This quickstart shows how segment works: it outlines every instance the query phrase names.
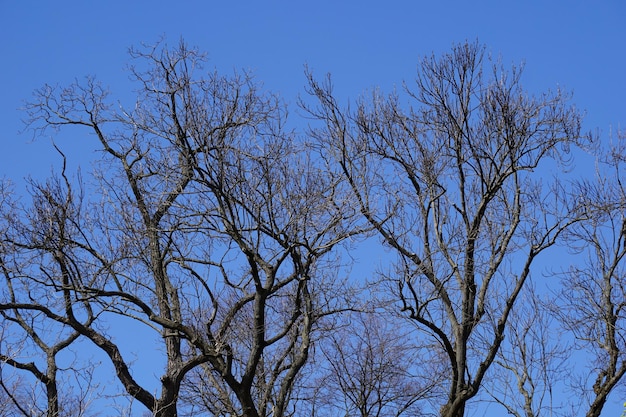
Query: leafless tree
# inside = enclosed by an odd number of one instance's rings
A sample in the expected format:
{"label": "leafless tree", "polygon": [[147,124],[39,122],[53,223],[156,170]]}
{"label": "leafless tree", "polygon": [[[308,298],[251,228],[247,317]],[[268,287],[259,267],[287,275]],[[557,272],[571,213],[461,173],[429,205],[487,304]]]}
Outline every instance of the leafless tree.
{"label": "leafless tree", "polygon": [[[248,74],[228,76],[202,72],[203,55],[182,43],[171,49],[162,44],[131,50],[131,73],[139,88],[134,106],[111,103],[106,90],[92,77],[64,88],[46,86],[38,91],[28,108],[31,127],[37,132],[66,132],[69,127],[83,128],[97,139],[102,156],[90,180],[71,180],[65,175],[33,189],[34,205],[4,214],[9,223],[2,241],[22,263],[6,266],[26,284],[54,299],[37,298],[25,287],[0,303],[0,309],[41,316],[86,339],[107,355],[116,376],[128,395],[158,417],[173,417],[193,409],[185,400],[183,385],[195,371],[203,373],[216,392],[216,401],[207,408],[217,415],[257,416],[284,416],[297,375],[307,361],[317,319],[341,307],[333,301],[335,287],[324,267],[336,245],[359,231],[353,227],[352,210],[339,183],[326,175],[303,139],[285,129],[286,110],[275,96],[261,91]],[[132,340],[115,340],[105,326],[112,313],[134,325],[146,326],[159,335],[164,366],[156,394],[139,383],[121,347],[132,345]]]}
{"label": "leafless tree", "polygon": [[626,163],[626,139],[621,135],[607,147],[601,145],[594,149],[598,158],[596,176],[580,182],[573,192],[588,212],[589,220],[576,225],[568,234],[569,247],[576,252],[578,258],[584,261],[572,265],[563,275],[563,290],[560,295],[557,312],[566,328],[574,335],[578,346],[589,359],[591,367],[588,371],[591,383],[580,386],[582,397],[588,401],[587,417],[599,417],[609,395],[620,382],[626,372],[626,191],[622,180]]}
{"label": "leafless tree", "polygon": [[[14,310],[12,316],[6,311],[2,311],[2,320],[6,322],[14,322],[17,326],[9,326],[7,334],[3,335],[2,348],[0,355],[0,389],[8,400],[3,409],[3,415],[13,414],[28,417],[35,415],[51,417],[97,415],[90,407],[93,399],[98,393],[99,384],[93,380],[92,369],[96,364],[88,364],[83,368],[78,368],[76,362],[60,363],[59,356],[63,354],[68,355],[69,346],[79,337],[75,332],[61,338],[53,329],[42,326],[40,316],[25,314]],[[51,337],[58,339],[53,342],[45,340]],[[33,380],[37,383],[28,383]],[[23,335],[19,334],[20,329]]]}
{"label": "leafless tree", "polygon": [[565,159],[570,144],[580,139],[580,114],[568,104],[568,97],[559,91],[532,98],[520,85],[520,69],[507,70],[497,63],[487,66],[483,46],[472,43],[455,46],[450,54],[425,59],[420,65],[414,87],[407,84],[405,90],[410,101],[405,108],[398,93],[385,96],[377,91],[351,106],[341,106],[333,93],[330,78],[320,82],[309,74],[309,93],[317,99],[316,104],[303,102],[303,107],[322,124],[312,130],[335,173],[349,184],[362,215],[397,256],[397,265],[386,278],[395,282],[401,311],[441,348],[447,360],[449,378],[445,383],[448,394],[440,410],[442,417],[463,416],[468,401],[477,395],[500,349],[514,306],[538,256],[554,244],[564,230],[577,216],[556,182],[550,186],[550,177],[540,171],[544,165],[556,170]]}
{"label": "leafless tree", "polygon": [[[496,359],[494,369],[495,374],[487,388],[494,401],[503,406],[509,414],[518,417],[561,416],[569,415],[567,407],[561,399],[564,390],[570,388],[564,383],[572,376],[572,371],[568,365],[571,349],[570,343],[562,338],[561,330],[553,313],[554,300],[548,298],[549,291],[545,287],[539,292],[535,286],[528,285],[523,291],[518,302],[518,306],[510,316],[510,324],[505,339]],[[575,406],[570,402],[569,406]]]}
{"label": "leafless tree", "polygon": [[351,313],[348,322],[327,336],[328,340],[319,347],[324,359],[318,362],[318,367],[323,369],[316,384],[318,389],[317,416],[345,415],[367,417],[392,417],[425,415],[418,405],[418,401],[433,397],[433,390],[438,387],[442,377],[437,366],[440,362],[433,362],[431,367],[425,366],[420,350],[410,345],[409,340],[401,332],[402,325],[374,312]]}
{"label": "leafless tree", "polygon": [[[75,354],[75,345],[80,333],[62,323],[46,320],[45,313],[38,308],[20,310],[18,306],[24,298],[37,305],[45,305],[52,310],[62,307],[61,298],[36,282],[31,282],[27,277],[45,259],[23,257],[20,249],[5,241],[0,244],[0,273],[2,277],[2,302],[15,308],[1,308],[0,313],[2,324],[2,333],[0,337],[0,387],[10,401],[10,406],[5,411],[14,410],[15,415],[31,416],[38,415],[52,417],[87,415],[92,396],[97,394],[99,384],[92,380],[94,364],[77,365],[78,361],[71,359]],[[45,224],[40,224],[42,211],[49,207],[47,199],[52,197],[48,192],[60,187],[60,182],[52,180],[44,185],[30,182],[33,200],[29,219],[36,228],[30,230],[39,234],[30,236],[32,242],[52,238]],[[11,192],[2,186],[2,213],[8,216],[14,216],[19,212],[18,203],[12,200]],[[10,220],[6,217],[1,223],[2,234],[6,237]],[[88,315],[82,323],[88,325],[93,322],[94,316]],[[15,229],[14,233],[30,233],[25,229]],[[31,385],[25,381],[37,381]]]}

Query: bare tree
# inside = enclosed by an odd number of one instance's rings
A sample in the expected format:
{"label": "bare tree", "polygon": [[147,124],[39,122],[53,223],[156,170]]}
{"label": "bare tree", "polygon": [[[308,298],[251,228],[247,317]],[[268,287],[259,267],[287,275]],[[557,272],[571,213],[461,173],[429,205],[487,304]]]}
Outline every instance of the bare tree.
{"label": "bare tree", "polygon": [[[224,77],[214,73],[200,76],[203,56],[183,43],[171,49],[162,44],[130,51],[136,65],[130,68],[138,87],[136,102],[131,108],[111,104],[105,89],[92,78],[65,88],[44,86],[29,106],[30,124],[37,132],[74,126],[86,129],[96,138],[103,155],[91,180],[59,181],[36,188],[33,196],[40,204],[4,214],[11,220],[3,239],[24,262],[19,274],[23,281],[54,296],[54,306],[46,299],[34,299],[25,288],[0,304],[2,311],[31,312],[63,326],[94,344],[106,355],[126,393],[157,417],[173,417],[193,409],[180,394],[193,372],[202,372],[210,383],[224,392],[210,408],[217,415],[231,414],[248,417],[284,415],[296,377],[308,359],[316,320],[336,309],[331,279],[322,286],[320,280],[328,275],[323,268],[336,245],[357,232],[350,219],[353,212],[338,183],[323,174],[306,143],[284,128],[286,111],[276,97],[260,91],[248,74]],[[155,393],[138,383],[130,362],[122,353],[122,344],[132,344],[130,340],[116,341],[105,328],[111,313],[135,325],[146,326],[160,336],[164,367]]]}
{"label": "bare tree", "polygon": [[[2,323],[2,333],[0,337],[0,387],[11,404],[3,410],[14,410],[15,415],[31,416],[38,415],[53,417],[86,415],[93,395],[97,393],[99,384],[92,380],[94,364],[77,365],[79,361],[70,359],[75,355],[75,343],[79,337],[78,333],[70,327],[46,319],[45,314],[37,309],[2,308],[0,312]],[[2,302],[17,306],[24,297],[36,303],[44,302],[49,308],[58,308],[61,304],[58,296],[35,283],[31,282],[26,278],[42,259],[22,257],[18,248],[5,241],[0,244],[0,273],[2,277]],[[51,180],[44,186],[31,181],[33,197],[30,221],[37,223],[39,236],[30,236],[34,241],[50,238],[45,224],[39,224],[41,211],[45,209],[51,196],[47,192],[61,185],[58,181]],[[1,191],[2,213],[13,217],[19,210],[17,202],[12,200],[12,193],[4,184]],[[0,232],[7,237],[9,218],[0,222]],[[93,316],[88,316],[83,323],[88,324],[93,322]],[[32,386],[25,381],[36,381]],[[16,231],[27,233],[25,230]]]}
{"label": "bare tree", "polygon": [[425,59],[420,65],[414,89],[409,85],[404,89],[412,103],[403,109],[399,94],[384,96],[378,92],[350,107],[342,108],[333,94],[330,79],[320,82],[309,74],[309,93],[317,99],[317,105],[303,103],[304,108],[323,125],[311,132],[318,140],[326,158],[334,164],[336,174],[349,184],[364,217],[397,256],[397,266],[387,278],[395,282],[401,310],[441,348],[447,359],[449,379],[444,383],[449,393],[440,410],[443,417],[463,416],[468,400],[476,396],[500,349],[513,308],[538,256],[554,244],[562,232],[576,217],[558,185],[547,187],[548,179],[538,171],[550,161],[557,161],[550,166],[557,169],[571,143],[579,139],[580,115],[567,104],[568,97],[559,92],[531,97],[520,86],[521,72],[517,69],[507,70],[497,63],[485,69],[484,48],[476,44],[462,44],[454,47],[451,53]]}
{"label": "bare tree", "polygon": [[[2,349],[0,353],[0,390],[4,392],[7,404],[3,408],[5,414],[12,410],[13,414],[28,417],[35,415],[51,417],[97,415],[90,408],[93,399],[98,393],[99,384],[93,380],[93,368],[96,364],[88,364],[80,369],[75,362],[61,364],[59,358],[61,354],[68,355],[69,348],[78,337],[76,331],[65,335],[63,331],[59,336],[58,329],[47,327],[37,314],[22,313],[16,309],[11,312],[3,311],[1,315],[4,322],[12,322],[16,326],[8,326],[2,337]],[[28,383],[34,379],[35,384]],[[46,341],[52,337],[53,341]]]}
{"label": "bare tree", "polygon": [[571,266],[563,275],[563,290],[560,295],[557,312],[566,328],[574,335],[578,346],[590,359],[589,377],[593,381],[580,387],[582,397],[588,401],[587,417],[599,417],[609,395],[622,380],[626,370],[626,191],[622,181],[626,158],[626,140],[621,136],[607,148],[603,147],[596,148],[598,159],[596,176],[580,182],[573,190],[580,203],[588,211],[589,220],[576,225],[568,234],[569,247],[577,253],[577,258],[584,260]]}
{"label": "bare tree", "polygon": [[509,327],[503,344],[498,353],[493,371],[495,374],[486,388],[496,403],[502,405],[509,414],[517,417],[562,416],[569,415],[561,399],[563,390],[569,388],[563,383],[571,377],[571,369],[567,365],[571,348],[569,341],[561,339],[561,330],[553,313],[554,300],[545,298],[539,293],[548,293],[546,288],[539,292],[535,286],[528,285],[523,291],[518,302],[518,307],[511,314]]}
{"label": "bare tree", "polygon": [[319,346],[324,358],[318,362],[318,367],[325,368],[317,382],[318,396],[316,416],[327,415],[339,415],[369,417],[393,417],[425,415],[418,405],[418,401],[433,397],[433,391],[439,384],[442,377],[437,366],[440,362],[433,362],[430,369],[422,363],[422,352],[410,344],[408,339],[399,329],[401,325],[373,312],[352,313],[347,323],[326,336],[327,341]]}

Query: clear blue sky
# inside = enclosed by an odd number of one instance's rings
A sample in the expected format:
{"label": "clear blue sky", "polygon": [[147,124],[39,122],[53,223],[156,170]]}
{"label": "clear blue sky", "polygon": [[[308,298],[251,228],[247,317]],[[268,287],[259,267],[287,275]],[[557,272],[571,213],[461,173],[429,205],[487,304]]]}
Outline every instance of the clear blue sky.
{"label": "clear blue sky", "polygon": [[118,95],[124,93],[128,74],[123,71],[129,46],[153,41],[164,34],[172,44],[181,38],[209,53],[209,65],[225,71],[235,68],[251,69],[266,86],[293,102],[304,86],[303,66],[306,62],[318,75],[332,72],[339,94],[353,99],[368,87],[379,86],[387,90],[413,77],[419,56],[447,51],[453,43],[477,39],[507,63],[527,63],[524,83],[529,91],[536,92],[561,86],[574,92],[574,102],[587,111],[587,127],[608,132],[610,128],[626,124],[626,1],[400,1],[340,0],[304,1],[162,1],[158,0],[56,1],[0,0],[0,142],[0,174],[19,177],[49,168],[49,141],[27,145],[29,135],[18,135],[23,115],[18,109],[33,90],[45,83],[66,83],[88,74],[99,76]]}
{"label": "clear blue sky", "polygon": [[[95,75],[111,86],[113,93],[124,97],[128,74],[124,72],[128,47],[142,42],[151,42],[164,35],[171,44],[181,38],[207,52],[210,60],[208,66],[224,71],[243,68],[252,70],[265,86],[292,102],[302,93],[305,80],[303,69],[306,63],[317,74],[332,73],[339,94],[346,98],[356,98],[363,90],[376,86],[388,90],[413,77],[418,60],[423,55],[448,51],[452,43],[477,40],[486,45],[490,53],[501,56],[504,63],[527,64],[523,83],[531,94],[559,86],[574,93],[574,102],[587,113],[585,128],[600,129],[605,140],[611,128],[626,127],[626,1],[409,1],[334,0],[310,1],[168,1],[152,0],[52,1],[0,0],[0,175],[18,179],[30,174],[44,175],[56,161],[47,140],[30,143],[31,135],[17,133],[23,128],[20,108],[33,90],[45,83],[68,83],[87,74]],[[604,415],[619,415],[624,398],[614,398]],[[84,148],[73,142],[69,148],[77,151],[83,166],[88,167],[92,154],[79,152]],[[65,150],[74,138],[65,134],[59,143]]]}

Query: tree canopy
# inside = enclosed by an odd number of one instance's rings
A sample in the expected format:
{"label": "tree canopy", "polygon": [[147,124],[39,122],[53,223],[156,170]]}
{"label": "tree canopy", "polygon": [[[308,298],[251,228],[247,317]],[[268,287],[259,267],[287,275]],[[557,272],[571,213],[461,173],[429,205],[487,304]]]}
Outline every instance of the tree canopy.
{"label": "tree canopy", "polygon": [[[331,78],[305,73],[306,87],[296,112],[244,71],[227,75],[205,70],[204,54],[182,42],[172,47],[163,42],[130,50],[130,73],[136,87],[134,103],[127,108],[93,77],[63,87],[47,85],[36,91],[27,108],[28,125],[35,134],[88,135],[100,151],[91,173],[69,172],[62,139],[54,142],[61,169],[43,181],[29,180],[26,199],[4,181],[0,190],[0,263],[2,278],[0,345],[0,401],[13,415],[92,416],[109,404],[127,404],[118,415],[132,415],[139,405],[149,416],[168,417],[191,415],[259,417],[354,415],[366,416],[463,415],[473,403],[492,402],[514,415],[566,414],[572,406],[586,410],[586,416],[599,416],[606,399],[626,372],[623,337],[625,204],[620,168],[626,158],[620,136],[610,149],[581,130],[582,116],[563,91],[532,94],[522,88],[522,70],[489,58],[479,43],[456,44],[447,55],[424,57],[413,80],[389,94],[376,90],[346,105],[335,95]],[[147,385],[128,352],[135,343],[130,332],[120,339],[117,327],[149,331],[155,339],[153,380]],[[567,358],[565,344],[551,343],[557,334],[566,334],[564,343],[597,359],[582,379]],[[358,255],[361,244],[373,245],[384,256],[363,275],[352,273],[354,267],[365,270]],[[556,403],[545,396],[563,388],[565,379],[580,389],[580,402]],[[571,161],[580,154],[598,159],[596,175],[577,176]],[[100,354],[117,391],[97,379],[91,351]],[[568,250],[577,256],[556,256],[549,272],[539,260]],[[563,293],[554,299],[544,290],[546,281]]]}

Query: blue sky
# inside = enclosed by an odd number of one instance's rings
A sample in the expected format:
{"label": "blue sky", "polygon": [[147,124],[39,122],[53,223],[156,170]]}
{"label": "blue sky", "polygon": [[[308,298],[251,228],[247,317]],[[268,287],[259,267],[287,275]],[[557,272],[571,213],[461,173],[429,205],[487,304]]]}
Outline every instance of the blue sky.
{"label": "blue sky", "polygon": [[[331,72],[338,92],[342,99],[355,98],[366,89],[378,86],[387,91],[414,77],[416,65],[421,56],[448,51],[453,43],[478,40],[494,55],[500,55],[505,64],[526,63],[522,82],[531,94],[560,87],[573,92],[575,105],[586,111],[585,128],[599,130],[606,141],[610,130],[626,126],[626,1],[412,1],[406,0],[368,1],[207,1],[114,0],[104,1],[56,1],[0,0],[0,175],[18,180],[30,174],[37,176],[46,174],[58,161],[46,139],[32,143],[30,134],[19,134],[24,116],[19,109],[35,88],[45,83],[64,85],[87,74],[98,76],[120,98],[128,97],[127,48],[165,36],[169,43],[176,43],[181,37],[208,53],[208,66],[223,71],[250,69],[266,87],[293,103],[306,85],[303,70],[306,63],[318,76]],[[76,130],[54,139],[86,168],[93,157],[87,144]],[[619,415],[624,399],[614,398],[604,415]]]}
{"label": "blue sky", "polygon": [[413,77],[418,59],[426,54],[446,52],[453,43],[479,39],[493,55],[501,55],[505,64],[526,63],[524,85],[532,93],[559,86],[574,92],[574,102],[587,112],[586,127],[604,132],[626,122],[626,80],[625,75],[626,3],[619,1],[529,1],[443,1],[433,2],[400,0],[376,1],[267,1],[263,2],[155,1],[18,1],[0,0],[0,55],[2,59],[0,113],[0,174],[21,178],[29,173],[48,172],[52,160],[48,139],[29,145],[30,135],[19,135],[24,114],[18,110],[34,89],[47,82],[64,84],[88,74],[97,75],[120,98],[127,90],[127,47],[166,36],[171,44],[182,38],[207,52],[210,66],[225,71],[242,68],[252,70],[268,89],[278,92],[293,103],[305,84],[303,70],[305,63],[318,75],[332,73],[339,95],[346,98],[355,98],[366,89],[375,86],[388,90]]}

